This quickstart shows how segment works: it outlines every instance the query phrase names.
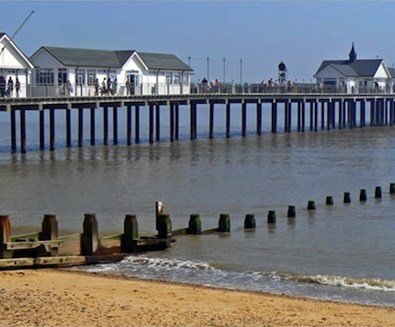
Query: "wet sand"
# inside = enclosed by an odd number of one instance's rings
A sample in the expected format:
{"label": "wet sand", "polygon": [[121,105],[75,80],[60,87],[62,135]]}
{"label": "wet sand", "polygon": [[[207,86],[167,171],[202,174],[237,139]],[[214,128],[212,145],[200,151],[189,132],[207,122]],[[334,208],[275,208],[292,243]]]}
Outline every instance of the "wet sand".
{"label": "wet sand", "polygon": [[51,269],[42,270],[4,271],[0,273],[0,314],[2,326],[395,326],[395,309],[337,303],[248,292],[232,291],[133,279],[125,279]]}

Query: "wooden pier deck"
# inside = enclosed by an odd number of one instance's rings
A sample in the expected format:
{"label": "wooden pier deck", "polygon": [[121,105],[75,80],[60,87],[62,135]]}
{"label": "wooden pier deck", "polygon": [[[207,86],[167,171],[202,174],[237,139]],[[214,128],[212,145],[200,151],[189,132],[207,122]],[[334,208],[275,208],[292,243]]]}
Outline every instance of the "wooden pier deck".
{"label": "wooden pier deck", "polygon": [[[71,148],[71,110],[77,110],[78,147],[83,147],[84,133],[83,122],[85,109],[90,111],[90,143],[93,147],[96,142],[96,127],[95,118],[99,111],[103,116],[103,144],[108,146],[109,134],[109,111],[113,116],[112,141],[114,145],[118,144],[118,111],[126,110],[126,139],[127,145],[132,145],[134,136],[134,143],[138,144],[140,140],[141,125],[140,120],[140,111],[144,109],[148,110],[148,135],[149,143],[160,142],[160,118],[162,110],[169,110],[169,138],[171,142],[178,140],[180,126],[179,111],[189,109],[190,127],[190,140],[197,139],[197,117],[199,105],[209,105],[209,111],[208,121],[209,127],[209,139],[214,137],[214,126],[215,104],[221,104],[226,106],[226,138],[231,136],[231,111],[233,106],[241,106],[241,134],[244,138],[247,134],[247,114],[252,110],[247,108],[247,104],[256,104],[256,135],[262,135],[262,129],[263,111],[270,111],[271,127],[269,132],[278,133],[279,107],[283,108],[284,116],[284,132],[289,133],[293,127],[299,132],[312,131],[360,127],[371,126],[391,126],[395,124],[395,94],[320,94],[297,94],[288,93],[274,94],[210,94],[130,96],[30,98],[0,99],[0,113],[8,113],[10,117],[10,125],[11,153],[17,152],[16,125],[16,116],[19,112],[20,146],[20,153],[26,153],[26,111],[37,111],[39,118],[39,144],[40,150],[45,150],[45,111],[49,111],[49,150],[55,150],[55,114],[62,110],[65,114],[66,134],[66,146]],[[296,126],[292,119],[293,111],[297,111],[297,117]],[[310,115],[308,120],[310,125],[306,126],[306,115]],[[134,128],[132,131],[132,123],[134,119]],[[370,115],[365,113],[370,109]]]}

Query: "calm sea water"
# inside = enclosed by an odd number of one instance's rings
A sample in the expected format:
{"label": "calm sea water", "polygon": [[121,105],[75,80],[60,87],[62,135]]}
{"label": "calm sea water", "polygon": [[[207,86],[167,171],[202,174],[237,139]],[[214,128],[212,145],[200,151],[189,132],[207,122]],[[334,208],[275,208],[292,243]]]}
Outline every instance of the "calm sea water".
{"label": "calm sea water", "polygon": [[[283,134],[271,135],[269,131],[270,114],[264,110],[265,132],[261,137],[251,136],[240,138],[240,109],[232,110],[232,139],[224,139],[224,107],[216,109],[216,139],[207,141],[207,107],[199,109],[198,140],[188,141],[188,111],[181,110],[182,140],[173,144],[165,143],[125,147],[124,113],[120,113],[120,145],[64,149],[63,112],[57,113],[57,152],[37,152],[38,136],[36,114],[28,113],[28,139],[29,151],[25,156],[8,154],[8,115],[0,113],[0,176],[2,184],[0,191],[1,212],[11,214],[13,226],[39,226],[44,213],[57,213],[60,228],[78,231],[82,229],[83,212],[96,212],[101,231],[120,231],[125,213],[134,213],[138,215],[140,229],[154,230],[154,201],[164,200],[165,211],[171,214],[174,228],[186,227],[190,213],[200,213],[204,229],[216,228],[220,212],[231,214],[232,230],[230,235],[183,236],[167,251],[132,256],[117,264],[93,266],[85,269],[107,273],[201,284],[221,287],[273,292],[364,303],[371,303],[395,306],[395,198],[388,194],[389,182],[395,182],[395,129],[390,127]],[[243,220],[246,213],[254,213],[258,222],[255,232],[243,231]],[[267,227],[266,220],[268,210],[277,210],[277,223],[275,227]],[[286,218],[287,205],[296,205],[297,217],[293,221]],[[360,188],[367,188],[369,199],[364,205],[358,202]],[[383,198],[379,201],[373,199],[374,186],[383,186]],[[316,200],[317,212],[311,213],[305,209],[308,200]],[[349,206],[341,203],[345,191],[351,192],[352,202]],[[164,139],[168,136],[167,115],[164,111],[162,118]],[[249,109],[248,129],[254,131],[254,111]],[[324,205],[326,195],[334,196],[335,205],[330,207]],[[142,124],[146,124],[146,115],[143,111]],[[87,132],[89,120],[87,115],[85,120]]]}

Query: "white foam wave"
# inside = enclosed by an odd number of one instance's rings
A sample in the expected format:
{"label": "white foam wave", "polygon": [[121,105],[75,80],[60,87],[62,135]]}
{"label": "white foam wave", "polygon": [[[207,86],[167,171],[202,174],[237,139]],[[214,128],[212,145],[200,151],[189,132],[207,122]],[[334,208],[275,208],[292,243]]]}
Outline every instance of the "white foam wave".
{"label": "white foam wave", "polygon": [[209,264],[205,262],[196,262],[188,260],[182,260],[163,258],[152,258],[144,256],[131,256],[126,258],[122,262],[122,264],[135,264],[142,265],[150,267],[155,267],[167,269],[172,269],[177,268],[184,269],[207,270],[213,270],[211,271],[218,270]]}
{"label": "white foam wave", "polygon": [[308,283],[325,285],[341,287],[357,289],[364,289],[369,290],[391,292],[395,292],[395,280],[386,280],[374,278],[359,278],[330,275],[296,275],[276,273],[280,278],[284,280],[289,280],[302,283]]}

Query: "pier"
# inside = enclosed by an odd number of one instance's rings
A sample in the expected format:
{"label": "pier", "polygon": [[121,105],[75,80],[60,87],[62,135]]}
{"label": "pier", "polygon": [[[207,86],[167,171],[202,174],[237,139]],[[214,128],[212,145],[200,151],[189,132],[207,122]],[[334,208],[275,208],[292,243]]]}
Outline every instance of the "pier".
{"label": "pier", "polygon": [[[215,130],[214,119],[216,105],[225,105],[226,138],[231,137],[231,110],[237,107],[241,108],[241,137],[247,137],[247,115],[256,115],[256,135],[263,134],[263,121],[270,119],[270,133],[279,133],[279,121],[283,119],[284,133],[299,132],[351,128],[370,126],[391,126],[395,124],[395,94],[287,94],[263,94],[259,93],[239,94],[210,94],[127,96],[28,98],[16,98],[0,99],[0,116],[10,114],[10,148],[12,153],[17,152],[17,122],[16,115],[19,115],[20,153],[26,153],[26,111],[36,111],[39,118],[39,126],[38,137],[40,150],[55,151],[56,115],[65,115],[66,133],[66,147],[72,147],[71,132],[71,111],[75,109],[78,113],[76,130],[78,130],[78,147],[82,147],[85,133],[83,122],[85,110],[90,112],[90,146],[96,145],[96,127],[95,118],[101,114],[103,118],[103,145],[109,145],[109,114],[112,114],[112,144],[118,145],[118,126],[121,119],[126,125],[126,144],[130,145],[140,143],[140,132],[142,128],[140,120],[140,110],[148,110],[148,142],[152,143],[161,141],[161,113],[165,110],[169,110],[169,141],[173,142],[179,140],[180,120],[180,110],[189,110],[189,130],[190,140],[197,139],[197,119],[200,107],[204,105],[209,107],[208,123],[209,127],[208,138],[213,139]],[[49,111],[49,131],[45,131],[45,111]],[[292,112],[296,112],[296,122],[292,120]],[[285,114],[280,117],[280,110]],[[46,135],[50,136],[46,143]]]}

